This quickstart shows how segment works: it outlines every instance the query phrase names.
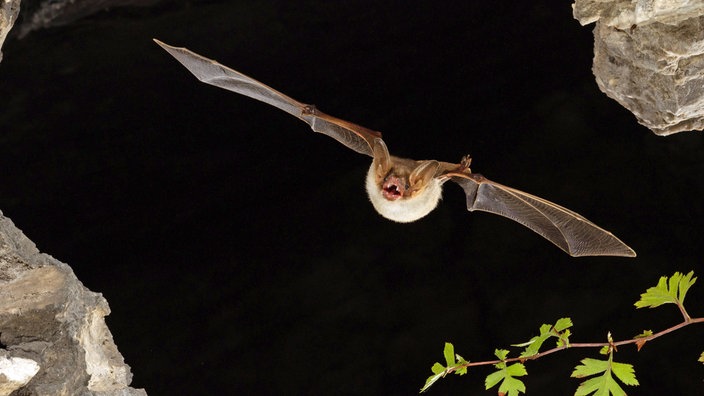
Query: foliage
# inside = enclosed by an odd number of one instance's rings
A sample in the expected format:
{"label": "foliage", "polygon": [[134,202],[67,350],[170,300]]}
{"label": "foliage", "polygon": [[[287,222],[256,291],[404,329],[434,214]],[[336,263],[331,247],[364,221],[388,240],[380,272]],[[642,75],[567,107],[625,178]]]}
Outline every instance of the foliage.
{"label": "foliage", "polygon": [[[508,358],[509,349],[495,349],[494,353],[497,359],[484,361],[470,362],[455,353],[453,344],[446,342],[444,349],[445,366],[437,361],[431,368],[433,375],[428,378],[420,391],[425,392],[437,381],[449,374],[465,375],[470,367],[493,365],[496,370],[485,376],[485,386],[487,390],[499,384],[498,396],[517,396],[521,393],[526,393],[526,385],[519,377],[527,376],[526,361],[537,359],[570,348],[600,348],[599,353],[608,357],[604,359],[584,358],[574,369],[570,377],[584,379],[576,389],[575,396],[626,396],[620,383],[629,386],[639,386],[633,365],[614,361],[614,354],[619,346],[633,344],[640,350],[647,342],[691,324],[704,323],[704,317],[691,318],[685,309],[684,302],[686,294],[697,279],[692,271],[685,275],[678,272],[669,277],[665,276],[661,277],[656,286],[647,289],[635,304],[637,308],[654,308],[666,304],[675,304],[679,309],[683,318],[683,322],[656,333],[651,330],[646,330],[630,339],[615,342],[609,332],[606,342],[580,343],[571,343],[569,339],[573,325],[571,318],[560,318],[553,324],[543,324],[539,329],[538,334],[526,342],[511,345],[512,347],[523,348],[518,357]],[[555,346],[551,349],[540,351],[546,341],[555,337]],[[704,351],[697,361],[704,363]]]}
{"label": "foliage", "polygon": [[612,373],[622,382],[627,385],[634,386],[639,384],[635,377],[634,367],[630,364],[618,363],[613,361],[613,340],[610,333],[608,335],[609,346],[603,347],[600,353],[609,355],[607,360],[601,360],[589,358],[585,358],[581,362],[574,370],[570,377],[579,378],[583,378],[600,374],[581,383],[576,391],[575,396],[586,396],[591,394],[608,396],[610,394],[616,396],[626,396],[625,392],[613,377]]}
{"label": "foliage", "polygon": [[454,373],[459,375],[463,375],[467,373],[467,365],[469,362],[454,353],[454,346],[450,343],[445,343],[444,351],[443,352],[446,363],[446,367],[437,362],[431,368],[433,375],[428,378],[424,386],[421,390],[422,393],[435,383],[435,382],[449,373]]}
{"label": "foliage", "polygon": [[500,382],[501,382],[498,393],[502,395],[514,396],[518,396],[518,393],[525,393],[525,384],[520,380],[514,377],[518,377],[527,375],[527,371],[522,363],[515,363],[511,365],[507,365],[505,361],[509,351],[496,349],[494,354],[502,361],[494,365],[498,370],[487,376],[485,380],[485,386],[488,390]]}

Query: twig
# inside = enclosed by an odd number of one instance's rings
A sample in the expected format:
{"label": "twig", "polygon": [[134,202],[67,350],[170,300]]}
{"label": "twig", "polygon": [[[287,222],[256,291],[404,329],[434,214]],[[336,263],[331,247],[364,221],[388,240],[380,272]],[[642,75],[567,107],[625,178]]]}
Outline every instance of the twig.
{"label": "twig", "polygon": [[611,343],[607,342],[585,343],[571,343],[541,352],[531,356],[525,357],[516,357],[503,360],[495,360],[475,362],[470,362],[453,367],[447,371],[451,373],[459,369],[465,367],[481,366],[486,365],[494,365],[499,363],[522,362],[528,360],[535,360],[554,353],[571,348],[598,348],[606,346],[619,346],[631,344],[637,344],[641,345],[648,341],[652,340],[689,325],[697,323],[704,323],[704,317],[696,318],[691,318],[683,311],[685,319],[683,322],[648,336],[635,338]]}

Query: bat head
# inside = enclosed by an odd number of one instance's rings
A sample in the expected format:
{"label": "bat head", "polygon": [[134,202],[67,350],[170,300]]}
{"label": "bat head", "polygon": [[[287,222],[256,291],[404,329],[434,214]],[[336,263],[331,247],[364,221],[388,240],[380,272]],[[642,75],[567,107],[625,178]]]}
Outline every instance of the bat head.
{"label": "bat head", "polygon": [[425,216],[435,208],[441,199],[442,191],[442,181],[434,176],[439,165],[436,161],[416,161],[390,157],[389,169],[380,165],[375,159],[368,172],[366,180],[366,188],[370,201],[379,214],[388,219],[403,223],[412,222]]}
{"label": "bat head", "polygon": [[380,139],[375,139],[373,150],[373,161],[369,169],[366,180],[366,187],[369,198],[377,212],[386,218],[398,222],[405,223],[417,220],[425,216],[435,208],[441,198],[443,181],[436,177],[440,164],[436,161],[418,161],[391,156],[384,142]]}

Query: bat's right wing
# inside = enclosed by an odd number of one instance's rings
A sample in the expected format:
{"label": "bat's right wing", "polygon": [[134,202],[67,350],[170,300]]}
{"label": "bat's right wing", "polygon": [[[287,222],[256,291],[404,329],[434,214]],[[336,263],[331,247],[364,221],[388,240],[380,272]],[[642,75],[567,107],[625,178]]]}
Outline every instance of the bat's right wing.
{"label": "bat's right wing", "polygon": [[368,155],[373,157],[373,149],[376,139],[381,139],[381,133],[363,127],[328,115],[318,110],[314,106],[299,102],[277,91],[258,81],[208,58],[199,55],[185,48],[170,46],[158,40],[153,40],[175,58],[201,81],[222,88],[238,93],[274,106],[308,123],[314,131],[328,135],[356,152]]}
{"label": "bat's right wing", "polygon": [[541,198],[491,181],[478,174],[448,173],[452,181],[458,183],[465,191],[467,199],[467,208],[471,211],[478,210],[497,214],[511,219],[529,228],[550,241],[570,255],[575,257],[584,256],[614,256],[635,257],[636,253],[629,247],[611,233],[601,228],[577,213]]}

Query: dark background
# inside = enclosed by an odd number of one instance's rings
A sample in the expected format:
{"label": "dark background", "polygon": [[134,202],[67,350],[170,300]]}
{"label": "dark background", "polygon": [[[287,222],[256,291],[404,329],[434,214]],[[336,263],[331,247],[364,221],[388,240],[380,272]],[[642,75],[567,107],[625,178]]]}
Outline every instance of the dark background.
{"label": "dark background", "polygon": [[[617,340],[630,338],[645,329],[661,330],[681,320],[675,306],[636,311],[632,303],[662,275],[701,269],[704,204],[704,145],[699,131],[658,138],[598,90],[591,73],[593,33],[572,18],[570,4],[540,1],[505,4],[487,2],[458,6],[429,2],[342,2],[178,1],[147,8],[114,8],[65,26],[36,31],[21,40],[8,38],[0,68],[0,208],[44,251],[69,264],[88,288],[103,293],[113,310],[107,320],[117,344],[134,373],[133,387],[144,387],[150,395],[193,394],[306,394],[407,395],[416,393],[441,357],[444,341],[454,342],[457,352],[472,361],[493,359],[493,349],[529,340],[541,325],[569,315],[575,323],[572,342],[600,342],[610,330]],[[370,161],[272,107],[196,81],[189,72],[150,40],[154,37],[220,61],[328,113],[386,133],[385,140],[395,155],[456,161],[467,152],[473,156],[473,170],[502,183],[562,204],[613,232],[637,251],[638,258],[572,258],[526,228],[496,215],[466,212],[461,188],[447,184],[441,207],[417,223],[400,225],[379,217],[368,202],[362,184]],[[699,394],[703,387],[701,328],[693,326],[647,344],[643,350],[620,348],[615,360],[633,363],[641,385],[628,394]],[[574,349],[528,363],[528,395],[572,394],[580,382],[568,376],[582,357],[600,358],[596,349]],[[496,394],[482,389],[490,367],[437,382],[429,394]],[[686,301],[692,316],[704,316],[702,284],[695,285]]]}

